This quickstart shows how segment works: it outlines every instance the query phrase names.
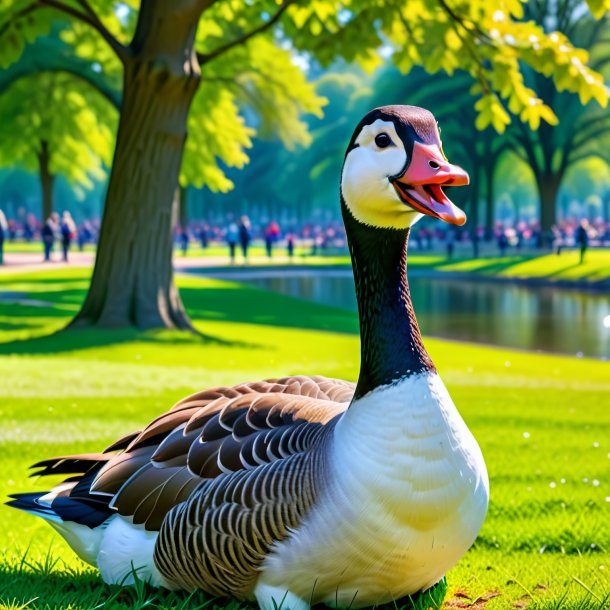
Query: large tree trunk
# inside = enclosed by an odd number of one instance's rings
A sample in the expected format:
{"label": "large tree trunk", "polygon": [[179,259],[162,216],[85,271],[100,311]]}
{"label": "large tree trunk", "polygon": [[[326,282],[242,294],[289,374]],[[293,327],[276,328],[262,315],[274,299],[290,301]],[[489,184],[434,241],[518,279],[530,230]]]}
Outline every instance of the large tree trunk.
{"label": "large tree trunk", "polygon": [[54,177],[50,170],[49,166],[50,160],[49,145],[46,140],[42,140],[40,150],[38,154],[39,169],[41,185],[42,199],[42,221],[45,222],[50,216],[53,211],[53,195]]}
{"label": "large tree trunk", "polygon": [[561,177],[557,174],[544,173],[538,176],[536,180],[539,194],[540,204],[540,224],[542,240],[545,245],[549,242],[552,227],[556,224],[556,203]]}
{"label": "large tree trunk", "polygon": [[193,46],[201,9],[200,2],[184,0],[178,4],[162,0],[143,0],[135,35],[125,64],[123,102],[115,153],[106,199],[97,257],[89,291],[83,307],[73,322],[77,326],[121,327],[134,326],[141,329],[165,327],[170,328],[193,329],[173,281],[172,258],[175,217],[173,204],[186,136],[187,115],[200,79],[200,73]]}

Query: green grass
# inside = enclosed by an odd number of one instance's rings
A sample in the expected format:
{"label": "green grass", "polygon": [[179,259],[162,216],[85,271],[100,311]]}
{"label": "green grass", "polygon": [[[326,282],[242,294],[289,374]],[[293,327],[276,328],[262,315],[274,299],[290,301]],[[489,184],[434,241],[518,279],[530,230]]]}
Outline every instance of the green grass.
{"label": "green grass", "polygon": [[568,281],[595,282],[608,281],[610,277],[610,250],[604,249],[588,250],[586,254],[585,262],[581,265],[579,261],[580,255],[577,250],[564,250],[561,255],[551,254],[536,256],[531,255],[473,259],[464,259],[452,262],[446,261],[430,265],[438,271],[474,273],[486,276],[494,276],[527,279],[541,278],[551,281]]}
{"label": "green grass", "polygon": [[[10,291],[13,299],[34,298],[37,305],[0,301],[0,449],[0,498],[17,491],[45,489],[54,481],[28,479],[28,466],[39,459],[68,452],[95,452],[123,433],[137,429],[188,393],[213,385],[294,373],[316,373],[355,379],[359,356],[356,315],[231,283],[187,277],[178,278],[185,302],[205,340],[173,332],[137,333],[133,331],[49,333],[62,327],[77,310],[86,290],[89,271],[53,269],[45,272],[0,274],[0,293]],[[506,610],[513,608],[597,610],[610,607],[610,379],[608,363],[560,356],[542,355],[430,339],[425,341],[460,411],[482,447],[490,473],[491,501],[488,517],[474,547],[447,576],[449,585],[445,608],[467,607]],[[160,594],[142,587],[123,589],[103,585],[94,570],[81,563],[51,528],[35,518],[0,505],[0,608],[140,608],[149,607],[201,608],[209,601],[202,595]]]}

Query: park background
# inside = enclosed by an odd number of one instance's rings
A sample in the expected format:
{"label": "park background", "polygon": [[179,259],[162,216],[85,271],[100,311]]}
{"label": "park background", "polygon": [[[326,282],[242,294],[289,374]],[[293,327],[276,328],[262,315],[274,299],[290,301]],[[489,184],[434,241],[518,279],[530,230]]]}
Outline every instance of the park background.
{"label": "park background", "polygon": [[[123,434],[138,429],[187,394],[206,387],[299,373],[356,379],[359,363],[358,323],[338,202],[338,185],[344,148],[363,113],[380,104],[405,103],[428,107],[439,121],[445,154],[470,173],[471,186],[450,193],[470,219],[459,232],[426,218],[412,231],[409,264],[415,306],[430,352],[460,411],[482,447],[490,473],[491,503],[487,521],[473,548],[450,574],[445,608],[600,609],[610,607],[610,375],[610,115],[607,104],[610,69],[610,6],[604,1],[383,2],[207,1],[7,0],[0,9],[0,209],[5,215],[0,272],[0,495],[48,487],[49,482],[28,479],[28,465],[51,455],[98,451]],[[106,587],[42,521],[0,506],[0,606],[9,608],[224,607],[227,603],[136,588]],[[230,264],[226,233],[248,216],[250,251]],[[43,262],[42,229],[53,212],[60,213],[50,262]],[[61,218],[66,210],[74,220],[68,262],[61,261]],[[577,232],[586,230],[584,261]]]}

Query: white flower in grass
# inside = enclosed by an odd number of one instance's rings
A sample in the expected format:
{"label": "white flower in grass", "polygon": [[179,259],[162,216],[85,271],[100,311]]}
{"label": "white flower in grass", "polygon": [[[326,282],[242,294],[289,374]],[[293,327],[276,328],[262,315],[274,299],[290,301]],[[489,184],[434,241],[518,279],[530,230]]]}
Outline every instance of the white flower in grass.
{"label": "white flower in grass", "polygon": [[[523,438],[527,439],[530,438],[530,433],[526,431],[527,432],[523,432]],[[609,456],[610,458],[610,453]]]}

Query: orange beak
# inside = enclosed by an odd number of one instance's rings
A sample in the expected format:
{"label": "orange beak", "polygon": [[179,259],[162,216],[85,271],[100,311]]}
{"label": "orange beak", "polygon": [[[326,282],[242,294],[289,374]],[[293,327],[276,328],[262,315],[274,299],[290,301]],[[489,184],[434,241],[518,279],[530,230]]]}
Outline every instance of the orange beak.
{"label": "orange beak", "polygon": [[441,151],[439,146],[435,144],[426,145],[416,141],[413,148],[412,158],[407,171],[399,178],[392,179],[392,183],[402,201],[417,211],[424,214],[438,218],[452,224],[460,226],[466,222],[466,214],[452,202],[442,190],[442,186],[460,186],[469,184],[469,177],[465,170],[448,162]]}

